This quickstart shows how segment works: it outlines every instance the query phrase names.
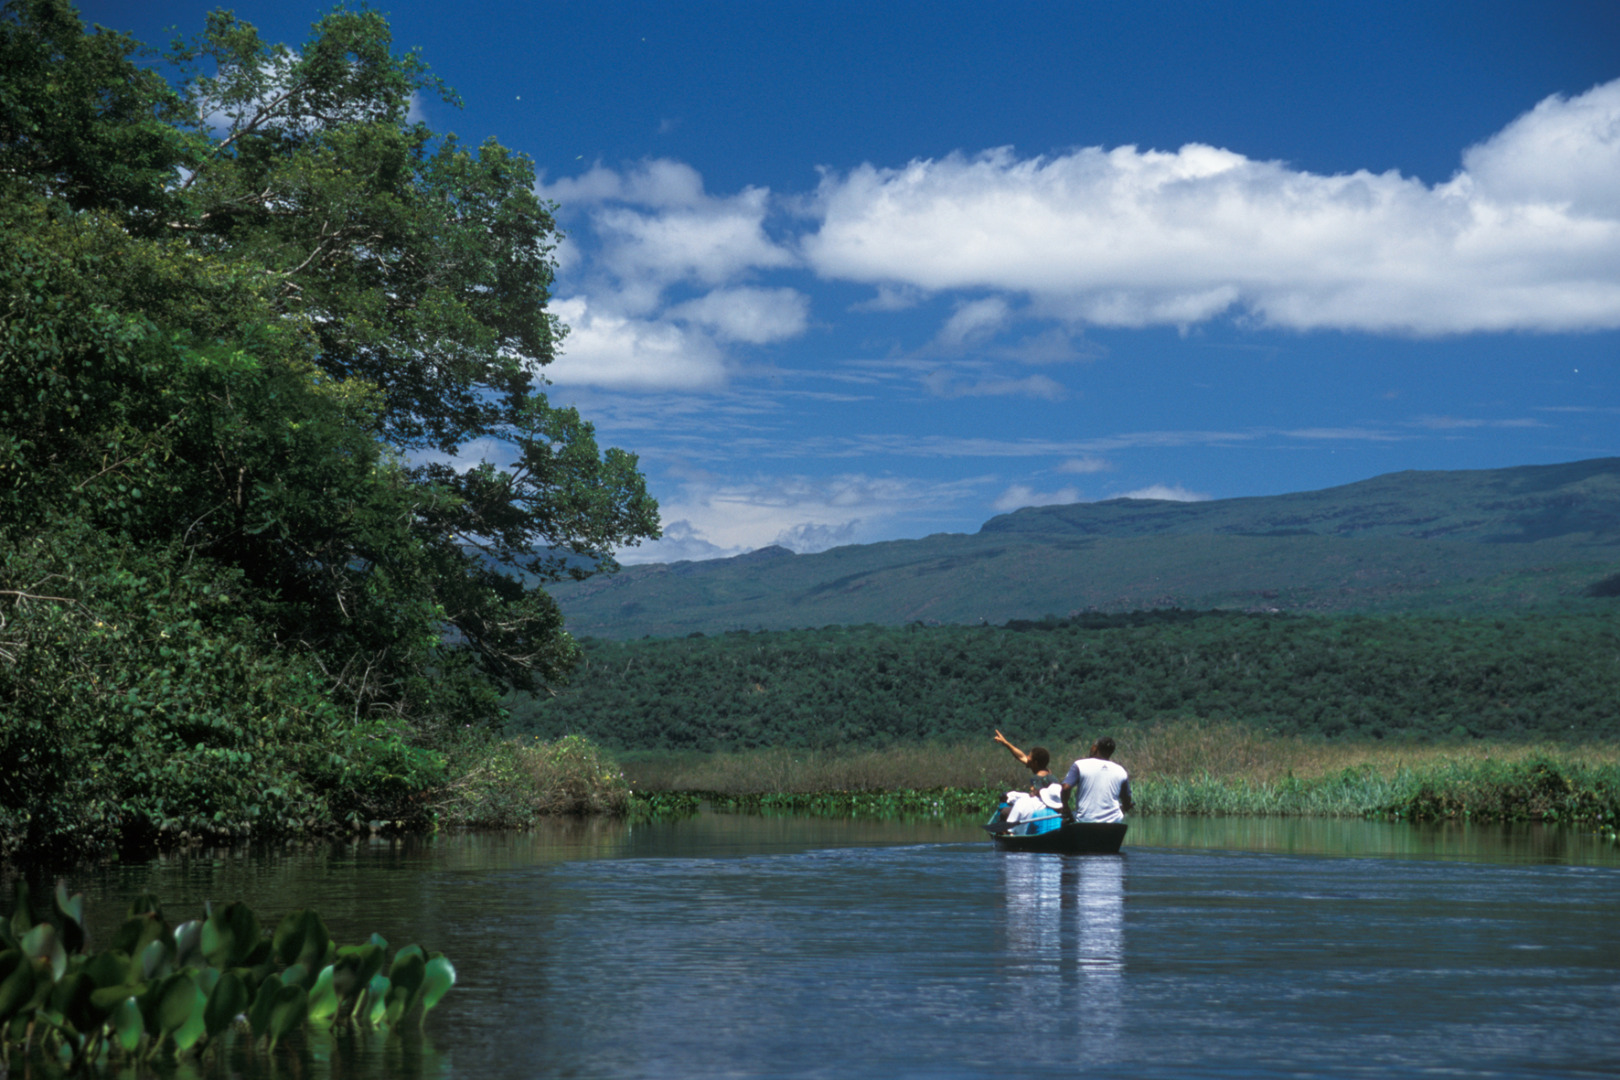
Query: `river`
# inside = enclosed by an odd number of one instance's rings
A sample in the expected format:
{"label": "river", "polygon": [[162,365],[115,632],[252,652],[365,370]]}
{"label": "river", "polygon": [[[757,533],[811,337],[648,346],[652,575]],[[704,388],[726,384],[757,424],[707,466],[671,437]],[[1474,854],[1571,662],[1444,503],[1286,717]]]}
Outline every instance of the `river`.
{"label": "river", "polygon": [[319,1034],[269,1067],[242,1054],[179,1074],[506,1078],[1003,1077],[1057,1073],[1105,1077],[1615,1076],[1620,1070],[1620,855],[1614,844],[1570,830],[1246,819],[1144,819],[1134,824],[1120,857],[997,854],[971,824],[887,823],[707,814],[668,823],[569,822],[527,833],[356,842],[246,854],[188,854],[83,869],[67,880],[91,899],[91,924],[105,934],[137,893],[159,894],[172,920],[193,916],[205,900],[247,899],[267,922],[295,906],[315,907],[342,943],[377,933],[448,953],[461,980],[419,1034],[350,1038]]}

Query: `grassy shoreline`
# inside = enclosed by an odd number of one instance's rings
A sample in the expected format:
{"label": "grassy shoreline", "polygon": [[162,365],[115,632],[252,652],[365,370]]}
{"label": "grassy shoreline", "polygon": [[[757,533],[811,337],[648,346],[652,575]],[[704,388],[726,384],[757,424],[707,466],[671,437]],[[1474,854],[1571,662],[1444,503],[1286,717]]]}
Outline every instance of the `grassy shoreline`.
{"label": "grassy shoreline", "polygon": [[[1620,745],[1515,744],[1483,742],[1444,746],[1337,743],[1263,735],[1234,725],[1188,724],[1117,732],[1117,759],[1131,770],[1138,814],[1366,817],[1402,820],[1538,821],[1593,827],[1612,835],[1620,823]],[[702,756],[629,757],[623,765],[633,789],[632,811],[673,810],[707,801],[718,809],[852,815],[985,813],[999,793],[1019,782],[1021,771],[1002,749],[986,746],[911,747],[847,754],[769,750]],[[1080,746],[1054,747],[1054,761],[1065,762],[1085,752]]]}

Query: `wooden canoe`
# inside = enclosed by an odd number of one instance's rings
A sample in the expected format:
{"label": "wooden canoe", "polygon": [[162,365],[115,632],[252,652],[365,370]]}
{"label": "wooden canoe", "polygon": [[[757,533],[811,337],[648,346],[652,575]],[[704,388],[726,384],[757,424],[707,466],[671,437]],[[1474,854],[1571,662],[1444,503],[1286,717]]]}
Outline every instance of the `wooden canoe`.
{"label": "wooden canoe", "polygon": [[1025,835],[998,830],[994,825],[986,825],[998,850],[1009,851],[1063,853],[1070,854],[1115,854],[1119,852],[1128,827],[1126,822],[1108,823],[1090,823],[1068,822],[1058,828]]}

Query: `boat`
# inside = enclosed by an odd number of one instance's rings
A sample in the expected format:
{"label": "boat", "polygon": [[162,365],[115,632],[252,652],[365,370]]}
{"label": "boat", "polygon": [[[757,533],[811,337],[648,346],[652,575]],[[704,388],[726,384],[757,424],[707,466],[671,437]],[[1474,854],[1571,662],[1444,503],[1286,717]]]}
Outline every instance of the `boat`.
{"label": "boat", "polygon": [[1078,854],[1118,854],[1128,827],[1126,822],[1100,823],[1064,821],[1055,813],[1043,815],[1010,826],[1001,820],[999,810],[983,827],[990,833],[996,849],[1008,851]]}

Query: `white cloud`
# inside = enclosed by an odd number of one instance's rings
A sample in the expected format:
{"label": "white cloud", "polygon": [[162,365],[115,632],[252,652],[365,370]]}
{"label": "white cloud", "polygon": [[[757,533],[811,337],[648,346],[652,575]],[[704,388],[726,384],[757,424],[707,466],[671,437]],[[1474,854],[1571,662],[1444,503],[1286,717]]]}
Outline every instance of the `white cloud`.
{"label": "white cloud", "polygon": [[558,384],[640,389],[700,389],[718,386],[725,381],[725,366],[717,349],[705,336],[670,323],[636,319],[595,310],[583,297],[555,300],[551,309],[570,328],[559,357],[542,371],[549,380]]}
{"label": "white cloud", "polygon": [[748,549],[740,547],[724,548],[709,542],[687,520],[677,520],[664,525],[660,540],[644,542],[637,547],[622,549],[615,556],[622,565],[650,563],[670,563],[682,561],[697,561],[735,556]]}
{"label": "white cloud", "polygon": [[1179,485],[1154,484],[1116,497],[1130,499],[1159,500],[1185,502],[1206,501],[1210,499],[1209,495],[1190,491]]}
{"label": "white cloud", "polygon": [[809,304],[807,296],[791,288],[769,289],[741,287],[715,290],[697,299],[671,308],[666,315],[705,326],[723,340],[762,344],[793,338],[803,334],[807,324]]}
{"label": "white cloud", "polygon": [[1533,418],[1517,418],[1495,419],[1467,418],[1445,415],[1447,416],[1421,416],[1410,422],[1412,426],[1433,430],[1444,430],[1490,428],[1534,428],[1547,426],[1544,422]]}
{"label": "white cloud", "polygon": [[920,291],[909,287],[880,283],[873,298],[851,305],[850,310],[858,312],[892,312],[910,309],[921,303],[924,297]]}
{"label": "white cloud", "polygon": [[683,477],[674,493],[656,490],[662,517],[679,525],[665,529],[669,540],[647,543],[619,554],[623,563],[641,563],[682,558],[721,557],[776,544],[804,554],[867,539],[899,517],[935,513],[943,505],[963,501],[977,484],[973,479],[940,484],[901,477],[844,474],[830,477],[766,476],[739,479],[700,474]]}
{"label": "white cloud", "polygon": [[990,504],[995,511],[1004,513],[1024,507],[1069,504],[1081,501],[1080,491],[1072,486],[1066,486],[1054,492],[1039,492],[1026,485],[1014,484],[1006,489]]}
{"label": "white cloud", "polygon": [[1427,334],[1518,329],[1557,331],[1620,327],[1620,84],[1618,80],[1571,99],[1551,97],[1464,156],[1465,170],[1435,187],[1393,172],[1323,176],[1195,143],[1174,152],[1089,148],[1050,158],[1019,159],[1008,149],[825,175],[818,193],[820,228],[800,245],[818,274],[894,289],[995,291],[1028,295],[1035,313],[1109,326],[1190,325],[1230,311],[1270,326]]}
{"label": "white cloud", "polygon": [[1010,315],[1010,307],[1006,301],[998,296],[976,300],[961,302],[939,332],[938,339],[944,345],[958,347],[974,344],[992,336],[1007,323]]}
{"label": "white cloud", "polygon": [[1089,455],[1084,455],[1079,457],[1067,459],[1057,467],[1057,472],[1069,474],[1093,474],[1112,470],[1115,466],[1106,459]]}
{"label": "white cloud", "polygon": [[560,179],[553,183],[540,185],[539,194],[544,198],[557,201],[564,209],[613,202],[626,202],[664,208],[700,206],[705,199],[701,175],[689,165],[665,159],[657,159],[643,163],[636,169],[623,173],[596,165],[579,177]]}
{"label": "white cloud", "polygon": [[790,266],[794,258],[765,235],[762,225],[766,192],[751,188],[732,199],[705,208],[651,211],[626,207],[610,207],[593,214],[593,225],[602,243],[602,263],[621,279],[647,278],[659,284],[689,279],[708,285],[719,285],[750,269]]}
{"label": "white cloud", "polygon": [[818,552],[853,542],[861,519],[854,519],[835,526],[807,523],[797,525],[778,534],[775,543],[798,553]]}
{"label": "white cloud", "polygon": [[1572,213],[1613,220],[1620,216],[1620,102],[1619,80],[1598,86],[1573,99],[1552,95],[1488,140],[1466,151],[1463,160],[1466,173],[1477,190],[1502,203],[1567,207]]}
{"label": "white cloud", "polygon": [[684,163],[660,159],[620,172],[597,165],[581,176],[538,186],[542,198],[555,200],[575,244],[590,244],[591,256],[584,291],[623,314],[648,315],[661,306],[663,294],[673,283],[686,282],[710,288],[726,285],[753,271],[796,266],[799,258],[768,235],[763,226],[771,205],[769,189],[749,187],[730,197],[706,194],[700,173]]}
{"label": "white cloud", "polygon": [[1045,375],[1034,375],[1021,378],[1012,378],[975,374],[973,370],[948,367],[939,367],[920,375],[919,382],[934,396],[945,398],[982,397],[1027,397],[1053,401],[1065,400],[1068,392],[1063,385]]}

